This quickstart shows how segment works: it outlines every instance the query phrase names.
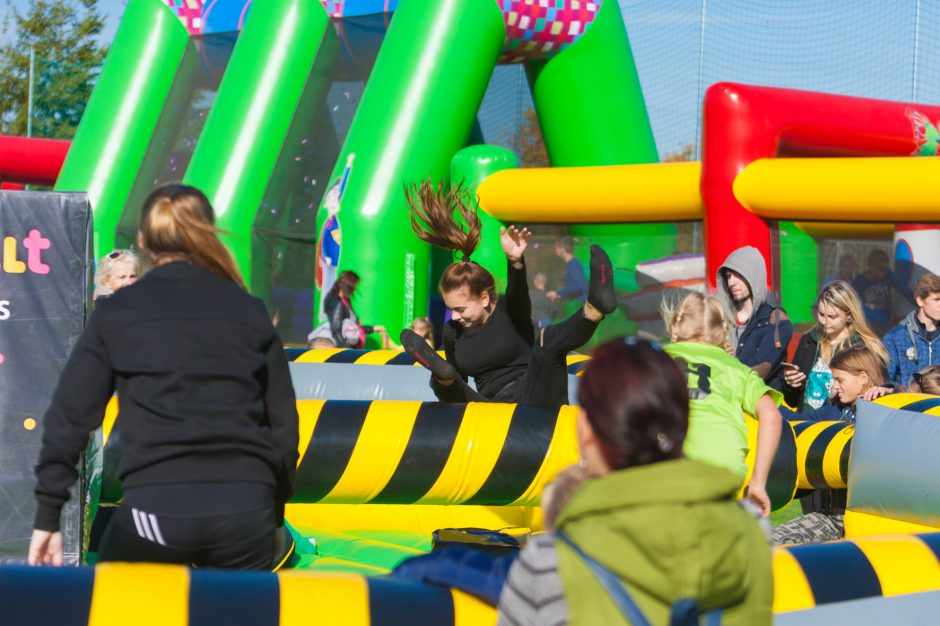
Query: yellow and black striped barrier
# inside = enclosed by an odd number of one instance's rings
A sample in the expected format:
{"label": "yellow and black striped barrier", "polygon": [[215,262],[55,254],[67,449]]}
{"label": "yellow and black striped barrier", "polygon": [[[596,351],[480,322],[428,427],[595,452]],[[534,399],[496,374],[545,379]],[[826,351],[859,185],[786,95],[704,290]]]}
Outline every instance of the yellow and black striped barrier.
{"label": "yellow and black striped barrier", "polygon": [[[771,501],[771,510],[779,510],[788,504],[794,497],[797,483],[796,446],[793,430],[785,420],[782,425],[780,440],[769,472],[766,490]],[[750,417],[745,417],[749,448],[745,460],[748,467],[748,472],[739,496],[744,497],[746,486],[750,481],[754,465],[758,431],[758,420]]]}
{"label": "yellow and black striped barrier", "polygon": [[490,605],[458,590],[382,578],[290,571],[275,574],[192,570],[183,566],[146,564],[108,563],[93,567],[69,568],[0,566],[0,603],[3,626],[56,625],[121,626],[127,624],[146,626],[304,626],[311,624],[341,624],[345,626],[402,626],[419,623],[447,626],[476,626],[496,623],[496,610]]}
{"label": "yellow and black striped barrier", "polygon": [[[887,535],[857,538],[814,545],[780,547],[775,549],[773,564],[774,582],[774,613],[780,613],[810,609],[821,605],[881,596],[885,597],[940,590],[940,532],[917,535]],[[911,623],[899,618],[898,623]]]}
{"label": "yellow and black striped barrier", "polygon": [[[824,488],[845,489],[847,484],[852,439],[855,431],[855,424],[842,421],[813,422],[809,421],[793,421],[791,424],[796,436],[798,483],[799,489],[820,489]],[[923,394],[898,393],[885,396],[876,400],[877,404],[905,410],[940,415],[940,397]]]}
{"label": "yellow and black striped barrier", "polygon": [[[304,349],[290,348],[285,351],[289,360],[300,363],[334,363],[368,365],[403,365],[420,366],[413,357],[400,350],[361,350],[336,348],[332,349]],[[587,355],[571,353],[567,357],[568,373],[572,375],[580,375],[587,361],[591,358]],[[444,352],[439,350],[439,355],[444,359]]]}
{"label": "yellow and black striped barrier", "polygon": [[[542,488],[564,467],[578,461],[576,434],[577,407],[548,408],[524,405],[489,403],[452,404],[393,401],[343,401],[301,400],[297,402],[300,419],[299,459],[292,503],[538,505]],[[109,471],[118,455],[116,439],[109,439],[105,449],[105,476],[115,475]],[[104,429],[109,433],[117,410],[112,402]],[[115,494],[110,485],[103,485],[102,494]]]}
{"label": "yellow and black striped barrier", "polygon": [[[564,467],[578,461],[576,434],[577,407],[565,406],[554,408],[498,403],[473,403],[461,404],[401,401],[352,401],[298,400],[297,405],[300,419],[299,462],[291,503],[356,504],[489,505],[538,506],[542,489]],[[797,480],[796,451],[792,429],[785,425],[767,486],[774,510],[784,507],[793,497]],[[106,439],[104,477],[113,482],[119,441]],[[747,418],[751,450],[747,461],[752,467],[757,421]],[[118,492],[111,483],[102,485],[102,501],[114,501]],[[107,436],[116,417],[116,402],[111,403],[104,423]]]}
{"label": "yellow and black striped barrier", "polygon": [[803,489],[822,489],[826,488],[843,489],[847,487],[848,466],[850,457],[851,443],[855,428],[854,423],[839,421],[830,421],[814,422],[790,422],[796,437],[798,488]]}
{"label": "yellow and black striped barrier", "polygon": [[881,397],[874,401],[878,404],[892,408],[934,415],[940,415],[940,397],[932,395],[919,393],[897,393]]}

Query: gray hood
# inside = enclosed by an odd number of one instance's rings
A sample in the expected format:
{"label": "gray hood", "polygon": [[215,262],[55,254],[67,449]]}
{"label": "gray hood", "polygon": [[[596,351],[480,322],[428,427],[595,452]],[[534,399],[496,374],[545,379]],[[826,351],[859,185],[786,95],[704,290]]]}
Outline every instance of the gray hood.
{"label": "gray hood", "polygon": [[730,269],[743,276],[750,288],[753,300],[753,308],[755,312],[765,301],[767,297],[767,275],[765,262],[759,250],[752,246],[744,246],[731,253],[719,268],[716,278],[719,296],[729,311],[735,311],[734,303],[726,282],[721,274],[723,269]]}

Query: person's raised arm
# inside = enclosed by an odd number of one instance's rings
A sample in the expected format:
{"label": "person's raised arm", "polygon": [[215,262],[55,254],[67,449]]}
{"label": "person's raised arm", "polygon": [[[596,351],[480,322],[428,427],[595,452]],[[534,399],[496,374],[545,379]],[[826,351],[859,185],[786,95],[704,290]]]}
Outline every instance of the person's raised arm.
{"label": "person's raised arm", "polygon": [[102,423],[105,409],[114,391],[114,371],[101,334],[100,323],[104,304],[92,315],[86,328],[72,352],[59,380],[50,405],[43,419],[42,445],[35,471],[37,482],[34,492],[38,503],[28,558],[30,564],[62,565],[62,540],[60,530],[61,509],[69,498],[69,489],[78,477],[78,460],[88,441],[89,434]]}
{"label": "person's raised arm", "polygon": [[524,253],[531,235],[527,228],[517,229],[513,224],[508,227],[500,229],[502,247],[507,259],[507,286],[505,295],[507,311],[513,323],[516,328],[524,328],[527,324],[531,328],[531,303],[528,289],[524,259]]}

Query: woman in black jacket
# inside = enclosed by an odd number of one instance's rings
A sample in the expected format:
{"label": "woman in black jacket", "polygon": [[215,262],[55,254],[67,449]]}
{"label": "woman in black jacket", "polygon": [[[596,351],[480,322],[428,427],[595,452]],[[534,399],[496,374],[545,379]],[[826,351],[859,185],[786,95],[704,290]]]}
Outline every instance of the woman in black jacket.
{"label": "woman in black jacket", "polygon": [[323,301],[323,314],[326,319],[307,339],[311,340],[321,338],[330,339],[336,347],[362,349],[365,345],[365,335],[373,333],[385,333],[385,329],[382,325],[365,326],[361,324],[352,306],[351,301],[360,281],[360,277],[354,271],[346,270],[339,275]]}
{"label": "woman in black jacket", "polygon": [[233,259],[219,239],[211,205],[199,189],[171,184],[152,193],[143,206],[137,243],[154,267],[140,281],[99,302],[64,370],[44,420],[42,447],[36,470],[38,507],[28,559],[31,564],[62,564],[62,538],[59,526],[60,512],[78,475],[76,464],[92,430],[100,426],[107,403],[116,391],[120,406],[116,426],[123,446],[119,470],[125,498],[105,529],[99,551],[99,561],[150,561],[245,569],[264,569],[272,566],[277,528],[283,524],[283,506],[290,496],[297,461],[298,423],[295,400],[284,351],[261,301],[248,295]]}
{"label": "woman in black jacket", "polygon": [[845,281],[836,280],[825,286],[820,292],[814,304],[816,324],[802,336],[793,357],[793,364],[784,368],[784,380],[783,391],[786,404],[800,412],[816,410],[823,406],[830,396],[832,377],[829,362],[836,353],[846,348],[861,345],[866,347],[886,366],[888,359],[888,354],[882,342],[869,327],[862,312],[862,305],[854,289]]}

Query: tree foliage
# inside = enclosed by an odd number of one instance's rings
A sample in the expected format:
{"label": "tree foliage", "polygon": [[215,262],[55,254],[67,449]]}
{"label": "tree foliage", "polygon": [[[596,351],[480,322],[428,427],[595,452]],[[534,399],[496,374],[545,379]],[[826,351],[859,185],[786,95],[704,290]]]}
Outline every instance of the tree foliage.
{"label": "tree foliage", "polygon": [[3,44],[0,48],[0,129],[4,134],[27,135],[30,50],[35,50],[32,126],[34,137],[70,138],[74,135],[108,48],[98,40],[105,22],[98,8],[98,0],[30,0],[24,11],[10,5],[8,15],[3,24]]}
{"label": "tree foliage", "polygon": [[519,156],[519,165],[524,168],[533,167],[549,167],[548,155],[537,114],[533,108],[529,107],[523,113],[523,119],[518,131],[509,138],[508,147],[516,152]]}
{"label": "tree foliage", "polygon": [[684,144],[680,150],[667,153],[662,160],[664,162],[686,162],[695,160],[696,152],[696,145],[689,143],[688,144]]}

